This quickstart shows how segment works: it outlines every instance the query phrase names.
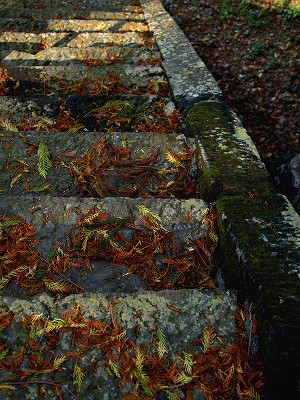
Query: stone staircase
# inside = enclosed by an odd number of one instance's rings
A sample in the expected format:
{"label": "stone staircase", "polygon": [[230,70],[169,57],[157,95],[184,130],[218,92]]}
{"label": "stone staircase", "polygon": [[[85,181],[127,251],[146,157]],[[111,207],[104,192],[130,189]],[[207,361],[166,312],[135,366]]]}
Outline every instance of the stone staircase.
{"label": "stone staircase", "polygon": [[[32,354],[51,352],[52,365],[48,369],[19,354],[21,371],[32,370],[29,379],[16,370],[13,376],[4,370],[0,398],[37,399],[46,397],[92,399],[198,399],[215,398],[203,382],[185,389],[195,377],[186,365],[181,367],[177,357],[202,351],[206,339],[198,340],[211,327],[216,333],[212,334],[210,347],[233,344],[237,337],[234,313],[238,308],[237,292],[224,289],[223,273],[228,275],[228,265],[243,265],[243,250],[232,249],[238,242],[226,225],[226,199],[219,194],[224,190],[232,201],[242,194],[247,201],[257,197],[251,174],[243,178],[239,174],[246,160],[261,172],[260,186],[270,185],[251,142],[237,122],[227,123],[235,117],[222,109],[219,90],[212,76],[158,1],[105,0],[15,1],[0,1],[1,96],[0,100],[1,146],[0,198],[2,279],[1,309],[4,315],[14,315],[13,324],[3,323],[3,340],[13,350],[29,338],[37,343],[29,349]],[[137,371],[141,348],[150,343],[168,358],[168,367],[178,365],[177,377],[156,390],[147,386],[147,370],[126,383],[118,370],[121,349],[132,358]],[[232,251],[232,256],[220,257],[218,269],[213,264],[212,254],[218,240],[209,202],[218,199],[219,221],[223,253]],[[213,153],[221,152],[242,162],[234,173],[226,166],[221,177],[214,165]],[[91,351],[84,350],[75,330],[80,328],[80,336],[93,336]],[[249,349],[256,347],[251,317],[247,314]],[[228,129],[234,130],[235,148],[230,148],[232,138],[221,136]],[[110,332],[105,342],[96,342],[94,338],[103,335]],[[106,355],[106,364],[100,362],[101,352]],[[247,293],[238,300],[253,300]],[[294,252],[294,244],[290,242],[289,252]],[[289,232],[296,228],[289,223]],[[263,224],[260,219],[250,223]]]}

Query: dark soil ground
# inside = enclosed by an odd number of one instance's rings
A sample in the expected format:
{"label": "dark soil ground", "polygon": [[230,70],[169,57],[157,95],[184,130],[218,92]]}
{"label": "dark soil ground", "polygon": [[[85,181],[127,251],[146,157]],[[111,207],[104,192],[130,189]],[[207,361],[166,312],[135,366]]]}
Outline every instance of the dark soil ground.
{"label": "dark soil ground", "polygon": [[277,3],[284,0],[166,0],[165,4],[185,33],[217,81],[225,98],[241,119],[245,127],[255,143],[262,158],[271,174],[275,174],[275,168],[284,163],[300,152],[299,83],[300,13],[300,0],[285,1],[286,7],[279,7]]}

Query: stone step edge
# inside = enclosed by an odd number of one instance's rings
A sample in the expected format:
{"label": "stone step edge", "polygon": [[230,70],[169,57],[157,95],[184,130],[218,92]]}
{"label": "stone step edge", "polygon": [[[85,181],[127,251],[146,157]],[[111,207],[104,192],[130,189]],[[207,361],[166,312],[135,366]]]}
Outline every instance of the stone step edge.
{"label": "stone step edge", "polygon": [[[200,188],[200,196],[216,204],[221,240],[222,258],[226,263],[223,269],[223,274],[229,287],[233,287],[238,290],[240,298],[252,305],[260,320],[260,344],[266,375],[269,380],[269,389],[272,399],[281,400],[287,394],[282,389],[289,387],[296,400],[299,389],[297,373],[300,369],[299,338],[300,323],[299,319],[300,267],[300,218],[296,213],[291,204],[285,197],[278,195],[251,139],[235,114],[221,100],[221,92],[216,82],[181,30],[163,6],[160,0],[140,0],[141,4],[162,55],[164,68],[167,74],[176,105],[187,112],[187,122],[188,134],[196,139],[198,155],[198,162],[203,172]],[[277,273],[280,278],[278,283],[272,279]],[[284,305],[285,301],[290,307],[290,311]],[[286,293],[285,285],[289,287]],[[288,239],[284,239],[288,233]]]}
{"label": "stone step edge", "polygon": [[[198,339],[204,335],[204,330],[209,326],[217,331],[217,336],[210,345],[213,349],[221,346],[217,339],[222,338],[224,342],[222,348],[234,342],[238,338],[235,334],[236,322],[233,313],[237,311],[235,294],[231,292],[185,290],[173,291],[150,292],[134,295],[113,294],[101,295],[73,295],[63,299],[55,300],[47,295],[43,295],[30,301],[25,301],[13,298],[0,298],[0,311],[9,312],[14,316],[13,322],[6,330],[5,342],[12,343],[14,348],[21,346],[26,338],[21,334],[20,325],[22,319],[39,318],[50,326],[61,321],[70,321],[72,316],[80,314],[80,320],[82,324],[92,321],[102,322],[104,326],[109,325],[104,333],[117,332],[125,340],[131,339],[134,351],[138,347],[144,349],[150,346],[151,351],[155,351],[159,330],[165,339],[166,351],[163,362],[167,366],[175,364],[181,366],[179,356],[184,357],[184,352],[192,355],[204,352],[200,343],[193,345],[193,341]],[[71,342],[70,331],[60,331],[58,340],[51,350],[51,355],[55,358],[65,354],[69,355],[61,370],[56,372],[55,377],[63,381],[64,387],[75,392],[76,386],[73,382],[74,356],[67,351],[82,350],[82,356],[75,361],[80,367],[89,372],[84,378],[82,386],[78,395],[82,399],[90,399],[94,398],[106,400],[120,399],[128,389],[133,390],[128,385],[120,386],[118,380],[110,378],[104,367],[104,361],[101,357],[101,348],[90,345],[86,350],[78,346],[80,338]],[[38,385],[30,385],[26,388],[15,387],[15,397],[22,399],[28,396],[37,399],[41,398]],[[88,369],[89,363],[98,358],[97,368]],[[127,354],[127,345],[118,347],[118,353]],[[7,393],[3,392],[4,396],[0,394],[0,399],[6,400]],[[113,341],[110,346],[114,349],[115,345]],[[70,317],[65,316],[65,312],[69,312]],[[71,328],[75,335],[77,331]],[[8,375],[3,375],[2,380]],[[22,367],[24,372],[26,365]],[[71,398],[66,394],[66,398]]]}
{"label": "stone step edge", "polygon": [[209,99],[220,99],[221,92],[216,81],[194,49],[182,31],[170,15],[163,6],[160,0],[139,0],[149,25],[150,31],[153,35],[161,53],[163,66],[168,77],[169,81],[176,105],[180,108],[184,109],[188,106],[200,100]]}
{"label": "stone step edge", "polygon": [[223,103],[212,101],[203,101],[192,105],[187,111],[186,118],[188,134],[196,138],[198,163],[202,173],[200,180],[200,195],[205,199],[216,203],[220,236],[220,244],[223,262],[222,271],[227,286],[238,290],[240,298],[253,306],[259,321],[259,345],[268,382],[268,390],[272,399],[281,400],[285,395],[283,388],[289,387],[291,399],[297,398],[299,388],[300,344],[300,218],[289,201],[283,196],[277,193],[253,143],[237,116]]}

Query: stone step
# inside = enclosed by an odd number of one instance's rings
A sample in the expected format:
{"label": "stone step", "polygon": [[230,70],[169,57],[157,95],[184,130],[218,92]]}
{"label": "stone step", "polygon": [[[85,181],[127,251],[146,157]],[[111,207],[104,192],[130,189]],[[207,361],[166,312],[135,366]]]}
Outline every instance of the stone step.
{"label": "stone step", "polygon": [[141,9],[137,7],[124,6],[124,7],[120,6],[116,8],[112,6],[108,5],[102,7],[98,6],[94,6],[89,9],[74,10],[74,6],[69,6],[57,9],[52,7],[45,7],[39,10],[27,8],[21,9],[10,8],[8,9],[0,9],[0,19],[47,19],[77,19],[88,20],[86,19],[113,20],[142,21],[145,19]]}
{"label": "stone step", "polygon": [[[171,365],[177,366],[176,376],[180,377],[186,354],[207,356],[203,353],[203,344],[199,341],[208,325],[216,330],[217,334],[211,344],[212,348],[223,347],[232,343],[236,337],[234,333],[236,327],[233,313],[236,309],[235,293],[229,292],[186,290],[128,294],[95,294],[73,295],[56,300],[46,295],[39,296],[28,301],[5,297],[1,299],[0,312],[14,316],[14,320],[3,329],[4,335],[2,347],[8,346],[16,352],[21,346],[27,351],[42,358],[56,360],[65,355],[60,371],[48,372],[45,376],[40,369],[39,380],[45,380],[44,389],[50,397],[55,387],[46,385],[46,381],[63,382],[62,395],[64,399],[87,399],[118,400],[122,398],[133,399],[138,398],[132,393],[136,388],[142,395],[143,390],[128,383],[120,385],[120,380],[113,376],[112,369],[123,371],[126,359],[128,368],[132,368],[134,377],[138,345],[141,354],[150,354],[157,357],[158,333],[162,333],[165,337],[166,346],[161,361],[168,371]],[[13,385],[15,398],[22,399],[32,398],[37,399],[43,398],[40,393],[41,385],[32,383],[25,386]],[[73,382],[74,364],[84,372],[81,390],[77,393],[78,386]],[[164,386],[171,393],[181,393],[174,383],[165,381]],[[202,391],[194,389],[188,393],[194,399],[206,399]],[[153,365],[147,363],[144,372],[146,379],[151,370]],[[10,381],[11,374],[3,370],[3,380]],[[31,346],[35,342],[35,349],[25,345],[29,336],[31,340]],[[7,400],[7,392],[1,392],[0,400]],[[64,321],[65,328],[60,330],[58,325]],[[48,331],[44,338],[42,327]],[[157,393],[157,398],[166,398]],[[221,337],[225,345],[220,346]],[[21,364],[26,372],[25,362]],[[105,346],[105,341],[109,341],[109,346]],[[197,346],[191,343],[198,340]],[[189,374],[185,372],[185,376],[189,379]],[[31,320],[26,329],[26,322]],[[54,345],[50,347],[50,339]],[[91,344],[86,346],[90,338]],[[27,332],[31,329],[31,335]],[[114,339],[118,335],[118,340]]]}
{"label": "stone step", "polygon": [[133,5],[134,2],[130,0],[71,0],[73,1],[64,0],[60,1],[56,0],[45,0],[41,1],[31,0],[10,0],[9,3],[5,0],[1,0],[0,5],[0,9],[2,13],[8,12],[12,10],[16,12],[23,10],[26,10],[30,16],[32,12],[43,11],[41,10],[51,11],[56,8],[57,12],[61,10],[80,11],[107,10],[121,10],[130,12],[132,11],[141,10],[141,6]]}
{"label": "stone step", "polygon": [[[2,234],[1,239],[7,244],[1,255],[6,261],[2,268],[3,295],[25,298],[45,291],[55,294],[77,293],[82,291],[93,292],[124,292],[128,293],[149,290],[213,287],[209,261],[199,244],[206,232],[205,226],[201,223],[202,214],[206,209],[205,203],[199,199],[179,200],[175,199],[87,198],[68,198],[48,196],[2,196],[0,198],[0,210]],[[203,256],[207,260],[203,264]]]}
{"label": "stone step", "polygon": [[57,32],[42,33],[38,34],[34,33],[10,32],[0,33],[0,50],[9,52],[14,50],[35,54],[45,49],[56,47],[84,48],[89,47],[102,47],[115,44],[119,45],[142,46],[146,45],[150,49],[151,42],[148,35],[142,33],[136,32],[115,33],[101,32],[69,33],[65,32],[61,33]]}
{"label": "stone step", "polygon": [[34,91],[35,95],[50,96],[54,94],[60,96],[70,94],[101,94],[110,93],[115,94],[138,93],[159,94],[162,96],[168,95],[168,88],[167,79],[162,68],[158,66],[131,64],[120,65],[115,65],[98,67],[76,66],[76,68],[69,66],[47,66],[17,67],[9,67],[6,69],[0,69],[0,73],[7,75],[6,82],[7,95],[22,96],[27,95],[31,96]]}
{"label": "stone step", "polygon": [[51,65],[69,65],[73,66],[82,65],[87,65],[94,62],[95,65],[103,66],[113,64],[132,63],[150,63],[159,58],[159,53],[154,49],[152,50],[147,47],[139,47],[134,44],[129,46],[115,45],[107,45],[96,47],[79,48],[61,47],[54,47],[40,51],[35,54],[33,54],[26,52],[3,50],[0,54],[2,66],[14,66]]}
{"label": "stone step", "polygon": [[174,133],[179,132],[180,128],[179,115],[170,99],[152,95],[145,96],[127,95],[120,96],[100,95],[76,95],[68,97],[62,101],[51,97],[28,98],[13,96],[0,96],[0,120],[2,129],[17,131],[29,130],[38,131],[67,131],[71,132],[82,131],[94,131],[105,132],[109,131],[140,132],[151,132]]}
{"label": "stone step", "polygon": [[8,18],[1,18],[0,23],[1,31],[7,31],[12,30],[16,32],[36,33],[57,32],[55,31],[62,32],[149,32],[148,25],[144,22],[139,21],[117,20],[104,20],[90,19],[86,20],[58,19],[37,20]]}
{"label": "stone step", "polygon": [[[29,192],[47,195],[78,196],[92,196],[101,197],[114,196],[145,197],[149,196],[187,198],[194,197],[196,193],[197,168],[193,152],[194,148],[194,139],[188,139],[183,135],[139,133],[91,133],[83,132],[79,133],[41,132],[22,132],[9,134],[0,138],[0,163],[1,167],[0,184],[2,194],[18,196],[25,195]],[[39,146],[46,146],[49,153],[50,164],[43,175],[39,173],[38,152]]]}

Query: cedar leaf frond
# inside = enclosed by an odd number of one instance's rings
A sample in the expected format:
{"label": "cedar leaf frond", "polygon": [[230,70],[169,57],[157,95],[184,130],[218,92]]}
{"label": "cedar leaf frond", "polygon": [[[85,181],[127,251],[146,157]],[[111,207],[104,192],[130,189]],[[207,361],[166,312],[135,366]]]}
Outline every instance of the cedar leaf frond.
{"label": "cedar leaf frond", "polygon": [[110,358],[109,361],[109,367],[111,371],[116,377],[121,378],[120,371],[119,372],[119,368]]}
{"label": "cedar leaf frond", "polygon": [[66,355],[63,355],[55,357],[53,364],[53,369],[55,370],[59,368],[61,364],[65,362],[67,360],[67,356]]}
{"label": "cedar leaf frond", "polygon": [[52,163],[50,158],[50,154],[48,148],[45,144],[41,143],[40,143],[37,151],[38,161],[38,171],[41,176],[46,179],[50,169],[52,168]]}
{"label": "cedar leaf frond", "polygon": [[9,352],[9,348],[7,348],[3,349],[0,353],[0,361],[4,360]]}
{"label": "cedar leaf frond", "polygon": [[2,119],[4,120],[0,121],[0,125],[1,129],[2,129],[14,132],[18,132],[19,130],[11,121],[7,119]]}
{"label": "cedar leaf frond", "polygon": [[85,375],[83,371],[78,365],[79,364],[75,364],[73,372],[74,383],[76,386],[77,387],[77,391],[80,391],[82,386],[83,380],[84,382]]}
{"label": "cedar leaf frond", "polygon": [[191,382],[194,378],[194,376],[188,376],[182,371],[175,379],[175,383],[181,385],[186,385]]}
{"label": "cedar leaf frond", "polygon": [[180,400],[179,396],[175,393],[171,392],[167,390],[166,393],[168,397],[169,400]]}
{"label": "cedar leaf frond", "polygon": [[10,391],[14,389],[15,388],[11,385],[5,384],[0,384],[0,392],[3,391]]}
{"label": "cedar leaf frond", "polygon": [[203,351],[204,353],[211,349],[213,345],[214,340],[216,336],[214,329],[209,326],[203,330],[203,339],[202,337]]}
{"label": "cedar leaf frond", "polygon": [[160,359],[161,358],[162,358],[164,354],[168,352],[168,348],[167,348],[165,336],[164,334],[159,327],[158,327],[156,331],[158,340],[157,345],[157,351]]}
{"label": "cedar leaf frond", "polygon": [[136,205],[136,206],[141,214],[146,217],[150,219],[151,220],[161,222],[161,218],[156,214],[152,211],[150,210],[146,207],[142,205]]}
{"label": "cedar leaf frond", "polygon": [[62,281],[49,281],[45,280],[44,282],[46,290],[55,294],[68,294],[75,291],[78,292],[79,287],[75,288],[75,286],[71,284],[73,283]]}
{"label": "cedar leaf frond", "polygon": [[88,240],[94,235],[95,231],[96,230],[87,230],[83,233],[82,237],[83,239],[82,244],[81,246],[83,251],[85,252],[87,247]]}
{"label": "cedar leaf frond", "polygon": [[184,352],[184,370],[189,374],[191,374],[194,362],[193,361],[193,356],[191,354]]}
{"label": "cedar leaf frond", "polygon": [[164,153],[167,160],[169,162],[174,165],[178,168],[179,167],[183,167],[183,165],[179,160],[177,156],[168,150]]}
{"label": "cedar leaf frond", "polygon": [[66,327],[69,327],[69,323],[66,321],[60,318],[58,318],[56,319],[48,322],[44,330],[46,332],[50,332],[55,330],[59,330]]}

